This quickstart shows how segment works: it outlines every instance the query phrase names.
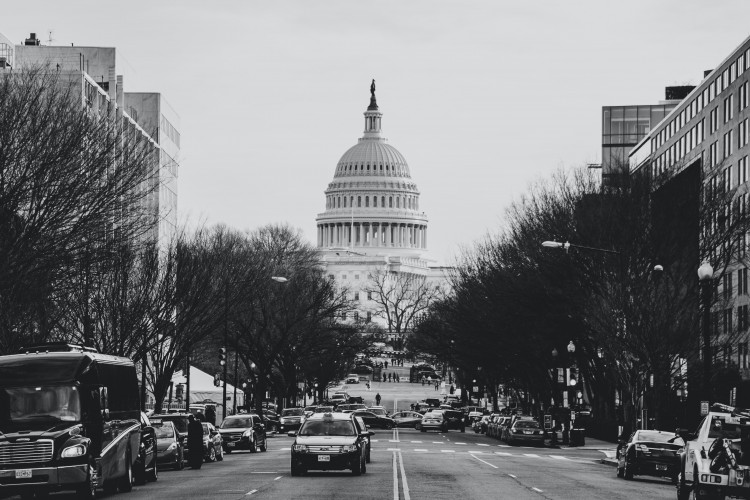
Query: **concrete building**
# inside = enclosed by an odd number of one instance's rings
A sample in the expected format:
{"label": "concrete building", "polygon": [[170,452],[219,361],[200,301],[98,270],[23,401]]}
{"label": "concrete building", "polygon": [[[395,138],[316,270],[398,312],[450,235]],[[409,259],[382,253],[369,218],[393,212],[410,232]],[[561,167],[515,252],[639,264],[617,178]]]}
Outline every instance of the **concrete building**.
{"label": "concrete building", "polygon": [[[665,220],[662,226],[666,229],[675,222],[683,221],[682,239],[685,247],[682,260],[688,262],[697,289],[696,271],[702,259],[710,260],[716,270],[717,294],[719,298],[712,311],[714,335],[716,339],[713,355],[716,368],[737,368],[745,384],[744,393],[738,404],[750,404],[750,359],[748,355],[748,308],[750,304],[747,276],[747,237],[739,239],[725,270],[717,268],[717,248],[708,249],[699,242],[706,241],[707,231],[712,232],[725,214],[714,214],[711,221],[699,219],[698,208],[705,193],[718,192],[730,194],[733,198],[732,205],[724,208],[741,216],[747,216],[749,191],[748,170],[750,108],[748,100],[750,89],[750,37],[727,56],[714,70],[705,72],[703,81],[686,95],[632,150],[629,157],[630,174],[647,175],[653,180],[657,212]],[[727,394],[720,394],[720,400],[728,401]]]}
{"label": "concrete building", "polygon": [[336,166],[333,180],[325,191],[326,200],[325,211],[317,215],[317,245],[326,274],[348,289],[358,307],[350,319],[372,320],[387,330],[392,330],[383,317],[382,307],[373,296],[373,280],[381,280],[381,286],[400,286],[411,278],[432,288],[446,286],[449,269],[438,265],[426,257],[428,218],[420,209],[419,191],[404,156],[381,135],[382,114],[375,98],[375,86],[373,80],[370,103],[364,114],[365,121],[364,134],[357,143],[345,152]]}
{"label": "concrete building", "polygon": [[157,240],[163,248],[175,236],[177,220],[177,184],[180,147],[179,116],[160,93],[125,93],[124,77],[118,70],[116,49],[112,47],[43,46],[33,32],[23,45],[16,45],[9,49],[0,34],[0,62],[4,53],[16,71],[29,67],[45,65],[56,70],[61,76],[72,82],[80,82],[82,105],[97,110],[104,109],[113,102],[115,112],[121,114],[127,127],[131,128],[133,132],[143,135],[154,147],[154,182],[158,182],[158,186],[151,186],[153,194],[147,202],[149,211],[154,217],[153,227],[145,234],[148,238]]}

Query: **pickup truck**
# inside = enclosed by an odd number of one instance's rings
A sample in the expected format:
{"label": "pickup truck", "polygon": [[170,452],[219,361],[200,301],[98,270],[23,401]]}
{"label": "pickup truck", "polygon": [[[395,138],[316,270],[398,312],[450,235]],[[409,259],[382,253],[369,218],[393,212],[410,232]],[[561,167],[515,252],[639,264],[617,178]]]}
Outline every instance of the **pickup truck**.
{"label": "pickup truck", "polygon": [[694,498],[715,499],[730,496],[742,498],[750,498],[750,411],[736,409],[725,405],[715,404],[701,422],[696,432],[690,433],[680,429],[679,433],[686,443],[680,455],[680,466],[677,478],[677,500],[687,500],[693,494]]}

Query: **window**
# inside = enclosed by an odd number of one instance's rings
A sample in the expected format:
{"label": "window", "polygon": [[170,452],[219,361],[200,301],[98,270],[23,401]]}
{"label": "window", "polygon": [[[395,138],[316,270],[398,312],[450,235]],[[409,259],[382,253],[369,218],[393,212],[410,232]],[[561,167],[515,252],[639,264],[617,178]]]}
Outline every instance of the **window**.
{"label": "window", "polygon": [[329,274],[328,277],[331,280],[335,279],[335,276],[333,274]]}
{"label": "window", "polygon": [[731,94],[726,98],[724,100],[724,123],[726,123],[733,118],[733,94]]}
{"label": "window", "polygon": [[343,274],[342,277],[343,280],[346,280],[347,279],[347,275],[345,274]]}
{"label": "window", "polygon": [[738,295],[748,294],[748,272],[747,268],[742,268],[737,271],[737,276],[738,284],[737,282],[738,290]]}
{"label": "window", "polygon": [[372,319],[372,315],[371,312],[367,312],[366,315],[366,322],[370,323]]}
{"label": "window", "polygon": [[733,134],[734,130],[730,130],[724,134],[723,143],[724,148],[723,151],[723,158],[727,158],[732,155],[732,150]]}
{"label": "window", "polygon": [[732,324],[732,316],[733,310],[731,308],[723,310],[723,333],[726,334],[730,333],[733,329]]}
{"label": "window", "polygon": [[748,129],[749,119],[747,118],[739,123],[738,130],[738,149],[743,147],[748,144],[749,137],[748,134]]}
{"label": "window", "polygon": [[381,207],[385,207],[385,197],[383,196],[381,196]]}
{"label": "window", "polygon": [[724,192],[729,192],[732,188],[732,167],[726,167],[723,172],[722,176]]}
{"label": "window", "polygon": [[740,184],[747,182],[748,178],[748,163],[747,161],[748,157],[744,156],[739,160],[738,165],[738,170],[739,180]]}
{"label": "window", "polygon": [[355,322],[359,321],[359,313],[360,312],[356,311],[353,313],[353,317]]}
{"label": "window", "polygon": [[357,206],[360,207],[362,206],[362,200],[361,196],[358,196],[358,202]]}
{"label": "window", "polygon": [[360,279],[360,275],[356,274],[355,273],[354,278],[355,280],[359,280]]}
{"label": "window", "polygon": [[391,197],[393,196],[389,197],[389,208],[393,208],[393,197]]}
{"label": "window", "polygon": [[725,301],[731,299],[732,285],[732,273],[728,273],[723,276],[723,298]]}
{"label": "window", "polygon": [[374,196],[373,199],[373,207],[377,207],[377,204],[378,200],[377,196]]}
{"label": "window", "polygon": [[[738,344],[738,365],[740,369],[748,369],[748,346],[747,342],[743,342]],[[745,320],[744,324],[746,330],[747,326],[747,306],[741,306],[745,308]]]}
{"label": "window", "polygon": [[354,292],[354,300],[357,301],[359,300],[359,292]]}
{"label": "window", "polygon": [[365,207],[369,207],[369,196],[366,196],[365,199]]}
{"label": "window", "polygon": [[372,300],[372,293],[373,292],[369,291],[367,293],[367,298],[368,300]]}
{"label": "window", "polygon": [[710,166],[716,166],[718,163],[718,141],[715,141],[710,145],[709,150],[709,162]]}
{"label": "window", "polygon": [[745,109],[748,105],[748,88],[750,81],[747,81],[738,87],[739,99],[739,109],[741,110]]}
{"label": "window", "polygon": [[718,108],[715,108],[711,110],[710,115],[710,128],[709,133],[712,134],[716,132],[718,128]]}

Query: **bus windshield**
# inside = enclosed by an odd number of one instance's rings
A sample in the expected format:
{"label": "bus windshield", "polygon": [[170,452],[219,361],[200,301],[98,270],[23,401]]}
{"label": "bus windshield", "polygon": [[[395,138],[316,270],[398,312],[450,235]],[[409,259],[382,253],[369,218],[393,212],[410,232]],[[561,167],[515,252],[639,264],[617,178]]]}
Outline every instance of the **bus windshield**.
{"label": "bus windshield", "polygon": [[7,423],[19,423],[37,420],[75,422],[81,421],[81,411],[79,393],[75,386],[31,386],[29,387],[13,387],[0,389],[0,421]]}

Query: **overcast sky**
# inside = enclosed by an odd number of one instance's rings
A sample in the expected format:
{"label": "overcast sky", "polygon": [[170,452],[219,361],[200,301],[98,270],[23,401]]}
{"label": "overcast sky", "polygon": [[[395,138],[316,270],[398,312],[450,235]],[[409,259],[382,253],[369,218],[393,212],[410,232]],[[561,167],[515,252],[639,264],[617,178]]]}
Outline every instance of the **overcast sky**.
{"label": "overcast sky", "polygon": [[54,45],[116,46],[119,72],[124,74],[126,91],[161,91],[181,117],[181,153],[178,202],[181,218],[250,229],[266,224],[288,222],[315,242],[315,216],[325,209],[324,191],[342,154],[362,135],[371,79],[375,79],[384,135],[405,157],[422,196],[420,206],[429,218],[428,241],[432,258],[450,264],[461,248],[502,227],[505,208],[526,192],[529,185],[562,167],[601,161],[601,106],[650,103],[664,99],[664,86],[699,83],[704,69],[713,69],[750,34],[750,0],[517,1],[483,0],[444,1],[440,0],[267,0],[129,0],[125,2],[38,0],[29,2],[5,2],[0,17],[0,32],[19,44],[33,31],[47,44],[50,29]]}

